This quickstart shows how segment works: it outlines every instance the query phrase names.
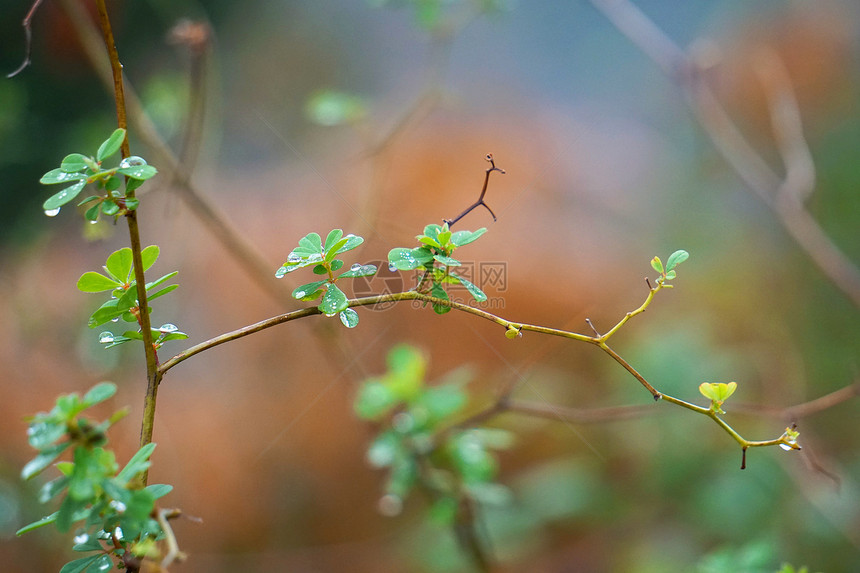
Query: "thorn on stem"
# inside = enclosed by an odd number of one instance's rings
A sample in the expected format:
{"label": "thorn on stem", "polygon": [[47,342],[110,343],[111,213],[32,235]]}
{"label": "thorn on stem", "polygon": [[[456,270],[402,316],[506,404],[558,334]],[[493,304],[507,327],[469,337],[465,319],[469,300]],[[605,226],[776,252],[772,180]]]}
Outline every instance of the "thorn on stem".
{"label": "thorn on stem", "polygon": [[645,281],[647,286],[648,286],[649,290],[653,290],[653,286],[651,285],[650,280],[648,277],[645,277]]}
{"label": "thorn on stem", "polygon": [[742,462],[740,468],[742,470],[746,469],[746,458],[747,448],[745,445],[742,449]]}
{"label": "thorn on stem", "polygon": [[594,333],[597,338],[599,338],[602,336],[597,330],[594,326],[590,319],[591,318],[586,317],[585,320],[586,322]]}

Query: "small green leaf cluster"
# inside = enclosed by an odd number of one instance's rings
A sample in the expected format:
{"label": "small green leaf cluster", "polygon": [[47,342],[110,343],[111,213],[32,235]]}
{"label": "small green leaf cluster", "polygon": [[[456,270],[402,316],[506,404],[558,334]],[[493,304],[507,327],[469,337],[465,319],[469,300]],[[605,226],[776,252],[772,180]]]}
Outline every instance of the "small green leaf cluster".
{"label": "small green leaf cluster", "polygon": [[311,233],[300,239],[299,244],[288,256],[286,262],[276,271],[275,278],[280,278],[298,269],[313,265],[313,273],[327,278],[302,285],[296,288],[292,293],[293,298],[303,301],[311,301],[321,298],[318,308],[320,312],[330,317],[340,313],[340,321],[350,329],[358,325],[359,315],[349,307],[347,295],[335,284],[339,279],[371,276],[376,273],[377,267],[371,264],[363,265],[356,262],[346,271],[335,276],[335,272],[340,270],[344,264],[343,260],[336,258],[338,254],[354,249],[363,243],[364,238],[351,234],[344,235],[342,229],[333,229],[327,236],[324,243],[318,233]]}
{"label": "small green leaf cluster", "polygon": [[30,421],[28,433],[29,443],[39,454],[22,469],[22,478],[29,480],[42,472],[67,450],[72,450],[72,461],[60,461],[55,464],[61,475],[43,485],[38,498],[43,504],[63,495],[59,510],[20,529],[18,535],[52,524],[61,532],[68,532],[74,524],[81,522],[76,531],[74,551],[96,554],[72,561],[62,568],[63,572],[91,570],[105,571],[113,566],[111,555],[120,558],[128,552],[140,556],[142,548],[151,551],[153,542],[162,535],[162,528],[153,517],[155,500],[170,492],[173,486],[157,484],[141,488],[135,485],[138,477],[148,469],[155,444],[144,445],[121,470],[113,452],[104,447],[107,443],[106,431],[125,415],[126,411],[118,412],[103,422],[97,423],[79,415],[85,410],[112,397],[116,391],[116,385],[102,382],[89,390],[82,398],[75,393],[59,396],[52,411],[35,415]]}
{"label": "small green leaf cluster", "polygon": [[[133,257],[131,249],[126,247],[118,250],[109,255],[103,268],[107,274],[91,271],[84,273],[77,282],[78,289],[88,293],[111,292],[111,297],[94,312],[88,321],[88,327],[93,328],[122,318],[126,322],[139,322],[140,310],[137,295],[137,284],[134,278]],[[156,350],[167,341],[188,338],[187,334],[180,332],[175,325],[168,323],[157,329],[152,329],[152,336]],[[108,348],[116,346],[132,340],[143,340],[142,333],[138,331],[125,331],[122,335],[115,335],[108,331],[102,332],[98,340]],[[179,285],[170,285],[150,293],[155,288],[178,274],[174,271],[146,284],[147,298],[148,303],[176,289]],[[156,262],[160,253],[159,246],[151,245],[141,250],[142,265],[145,272]],[[151,306],[146,312],[151,312]]]}
{"label": "small green leaf cluster", "polygon": [[[487,295],[478,287],[452,270],[462,264],[452,256],[455,249],[475,241],[487,231],[485,227],[473,232],[467,230],[452,232],[446,222],[442,226],[435,224],[426,225],[423,234],[415,236],[422,245],[415,248],[396,248],[391,250],[388,256],[390,268],[405,271],[423,268],[424,274],[416,290],[446,301],[450,300],[444,284],[462,284],[477,302],[487,301]],[[449,306],[433,304],[434,311],[440,315],[452,310]]]}
{"label": "small green leaf cluster", "polygon": [[676,274],[675,268],[680,264],[689,258],[689,253],[684,250],[677,250],[668,257],[665,267],[659,257],[655,256],[651,261],[651,267],[661,275],[657,279],[658,285],[668,288],[672,288],[672,285],[666,284],[666,282],[675,278]]}
{"label": "small green leaf cluster", "polygon": [[[87,184],[95,183],[105,194],[91,195],[79,202],[78,206],[93,203],[85,212],[85,218],[92,222],[97,222],[101,214],[116,217],[137,209],[139,201],[134,195],[134,191],[157,173],[157,169],[149,164],[141,157],[133,156],[122,159],[117,167],[107,169],[102,167],[102,162],[118,152],[126,136],[125,129],[116,129],[109,138],[102,143],[94,157],[76,153],[69,154],[62,161],[60,167],[47,172],[39,181],[43,184],[49,185],[73,183],[46,200],[42,206],[48,216],[55,216],[62,206],[75,199]],[[119,190],[125,181],[125,192]]]}
{"label": "small green leaf cluster", "polygon": [[737,387],[737,382],[730,382],[728,383],[703,383],[699,386],[699,390],[702,395],[711,400],[711,404],[710,409],[717,414],[726,414],[722,409],[723,403],[734,393]]}
{"label": "small green leaf cluster", "polygon": [[354,404],[358,417],[381,424],[380,430],[368,449],[367,458],[372,466],[389,470],[385,493],[380,502],[380,510],[387,515],[398,514],[408,494],[418,485],[429,491],[434,501],[429,513],[435,520],[449,523],[453,521],[461,500],[467,498],[481,502],[498,503],[507,500],[507,489],[494,482],[499,467],[492,450],[509,446],[512,438],[507,431],[481,428],[446,430],[454,416],[463,409],[468,400],[461,376],[452,376],[450,380],[433,386],[426,385],[424,380],[427,364],[425,357],[416,349],[407,345],[398,345],[387,354],[388,372],[381,376],[369,379],[361,386]]}

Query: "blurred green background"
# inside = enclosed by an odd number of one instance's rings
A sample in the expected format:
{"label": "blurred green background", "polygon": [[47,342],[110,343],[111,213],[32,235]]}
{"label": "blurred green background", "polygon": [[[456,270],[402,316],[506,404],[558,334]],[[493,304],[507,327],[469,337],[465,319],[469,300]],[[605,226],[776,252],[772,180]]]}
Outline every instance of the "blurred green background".
{"label": "blurred green background", "polygon": [[[205,117],[193,176],[196,186],[271,263],[271,279],[300,236],[339,227],[369,239],[357,254],[362,263],[383,260],[392,247],[409,246],[425,224],[453,217],[478,196],[488,151],[508,174],[491,179],[487,200],[500,220],[476,210],[459,227],[490,229],[462,255],[504,267],[504,280],[483,284],[498,314],[515,320],[587,332],[586,316],[604,331],[643,301],[649,258],[683,248],[692,253],[675,284],[616,336],[613,347],[662,391],[702,404],[700,382],[738,381],[733,401],[777,408],[809,401],[857,381],[860,350],[860,310],[824,277],[768,210],[727,167],[700,129],[676,86],[587,2],[328,1],[204,2],[150,0],[109,3],[124,70],[164,140],[179,150],[189,112],[191,55],[167,39],[180,18],[210,22],[213,43],[203,59]],[[170,371],[161,388],[152,481],[176,485],[166,502],[203,521],[179,520],[174,527],[190,559],[176,571],[468,571],[450,532],[426,522],[423,499],[410,499],[399,517],[383,517],[375,511],[384,478],[363,459],[372,431],[351,410],[358,382],[383,370],[386,351],[397,342],[412,342],[431,356],[434,379],[463,364],[473,368],[472,409],[490,402],[498,387],[518,379],[520,398],[580,408],[650,403],[650,396],[608,357],[586,345],[528,335],[512,343],[494,325],[460,313],[438,316],[406,306],[364,311],[354,332],[319,318],[291,323],[213,350]],[[516,432],[517,444],[501,456],[501,482],[513,490],[512,504],[481,509],[479,529],[504,571],[775,572],[784,561],[830,573],[860,568],[860,409],[855,399],[798,421],[804,453],[751,449],[744,472],[735,442],[702,417],[661,403],[638,420],[578,426],[505,413],[490,423]],[[21,483],[17,476],[29,456],[24,416],[49,408],[59,392],[83,391],[102,379],[121,385],[111,407],[132,406],[111,442],[126,457],[135,449],[144,383],[142,359],[130,346],[105,352],[84,324],[99,301],[74,289],[75,280],[128,242],[122,223],[85,226],[69,207],[52,220],[40,208],[49,193],[37,180],[71,151],[91,153],[116,125],[112,98],[93,73],[62,3],[46,2],[33,19],[33,65],[0,85],[0,553],[4,571],[51,571],[72,557],[65,538],[46,530],[15,539],[15,529],[52,511],[35,503],[39,483]],[[714,59],[708,80],[747,137],[778,173],[782,171],[760,85],[749,67],[756,50],[770,46],[784,63],[795,90],[817,172],[817,186],[806,205],[823,229],[854,263],[860,265],[860,8],[854,0],[673,2],[648,0],[636,4],[680,46],[709,46]],[[156,179],[140,210],[143,240],[163,250],[155,272],[178,270],[181,288],[157,308],[156,322],[176,322],[194,343],[290,309],[240,267],[165,178]],[[11,72],[23,59],[25,2],[6,1],[0,21],[0,71]],[[776,438],[791,420],[733,412],[726,419],[752,440]],[[350,94],[351,116],[338,123],[307,103],[328,90]],[[370,282],[375,290],[400,286],[394,274]],[[150,150],[132,132],[132,152],[149,157]],[[162,361],[184,346],[163,348]]]}

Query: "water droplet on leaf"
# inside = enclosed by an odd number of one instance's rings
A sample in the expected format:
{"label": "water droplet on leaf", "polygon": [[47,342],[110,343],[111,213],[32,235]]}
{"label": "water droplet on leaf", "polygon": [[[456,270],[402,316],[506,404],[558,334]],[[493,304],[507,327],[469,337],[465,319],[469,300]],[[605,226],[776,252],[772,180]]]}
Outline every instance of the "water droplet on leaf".
{"label": "water droplet on leaf", "polygon": [[81,544],[85,543],[89,540],[89,536],[88,534],[84,532],[74,537],[74,542],[77,544]]}
{"label": "water droplet on leaf", "polygon": [[356,271],[362,268],[362,265],[358,263],[354,263],[350,268],[351,271]]}
{"label": "water droplet on leaf", "polygon": [[121,161],[119,165],[120,168],[127,168],[129,167],[146,165],[147,163],[142,157],[136,156],[129,156]]}
{"label": "water droplet on leaf", "polygon": [[99,336],[99,343],[108,344],[114,342],[114,336],[110,331],[104,331]]}
{"label": "water droplet on leaf", "polygon": [[159,331],[163,333],[170,333],[175,332],[179,330],[177,326],[174,324],[170,323],[166,323],[159,328]]}
{"label": "water droplet on leaf", "polygon": [[389,271],[393,273],[396,272],[397,272],[397,267],[392,263],[390,263],[388,269],[389,267]]}
{"label": "water droplet on leaf", "polygon": [[54,217],[59,214],[60,210],[60,208],[53,208],[55,209],[45,210],[45,215],[49,217]]}
{"label": "water droplet on leaf", "polygon": [[283,278],[287,273],[288,272],[286,267],[283,266],[276,270],[275,277],[278,278]]}
{"label": "water droplet on leaf", "polygon": [[287,261],[290,262],[296,263],[301,261],[302,257],[300,255],[291,252],[288,256]]}
{"label": "water droplet on leaf", "polygon": [[305,296],[307,292],[303,291],[299,291],[297,292],[296,292],[292,295],[296,298],[299,299]]}

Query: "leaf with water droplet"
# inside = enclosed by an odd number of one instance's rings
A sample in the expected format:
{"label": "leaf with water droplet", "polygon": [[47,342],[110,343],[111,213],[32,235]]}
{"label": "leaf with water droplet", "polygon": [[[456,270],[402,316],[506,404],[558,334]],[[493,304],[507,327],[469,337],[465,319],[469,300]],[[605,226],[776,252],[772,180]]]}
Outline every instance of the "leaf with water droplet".
{"label": "leaf with water droplet", "polygon": [[332,270],[332,271],[336,271],[343,267],[344,263],[341,259],[335,259],[330,262],[330,266]]}
{"label": "leaf with water droplet", "polygon": [[102,143],[97,151],[96,160],[100,163],[116,153],[120,148],[125,138],[126,133],[124,129],[119,128],[114,131],[109,138]]}
{"label": "leaf with water droplet", "polygon": [[466,279],[459,276],[451,275],[464,286],[474,298],[478,302],[483,302],[487,300],[487,296],[482,290],[472,283]]}
{"label": "leaf with water droplet", "polygon": [[326,284],[329,281],[324,280],[322,281],[316,281],[299,286],[292,293],[293,298],[301,300],[313,300],[318,297],[322,286]]}
{"label": "leaf with water droplet", "polygon": [[150,179],[158,173],[157,169],[151,165],[136,165],[133,166],[116,169],[118,173],[125,175],[133,179],[142,181]]}
{"label": "leaf with water droplet", "polygon": [[341,274],[338,278],[349,278],[371,276],[375,274],[377,270],[376,266],[371,264],[367,265],[355,264],[347,271]]}
{"label": "leaf with water droplet", "polygon": [[324,314],[331,316],[345,310],[348,306],[348,299],[344,292],[334,284],[329,284],[325,294],[323,296],[318,309]]}
{"label": "leaf with water droplet", "polygon": [[78,153],[73,153],[68,155],[62,160],[60,168],[63,171],[67,173],[76,173],[85,170],[91,162],[86,156]]}
{"label": "leaf with water droplet", "polygon": [[434,259],[444,265],[449,266],[460,266],[461,264],[459,261],[451,257],[446,256],[437,254],[438,255],[434,255]]}
{"label": "leaf with water droplet", "polygon": [[488,230],[485,228],[481,228],[473,232],[465,230],[454,232],[450,239],[453,244],[458,247],[468,244],[476,240],[484,234]]}
{"label": "leaf with water droplet", "polygon": [[119,168],[125,168],[139,166],[147,165],[146,160],[141,157],[137,156],[129,156],[129,157],[122,159],[119,164]]}
{"label": "leaf with water droplet", "polygon": [[412,270],[418,267],[422,264],[414,255],[412,249],[404,248],[395,248],[390,251],[388,257],[390,266],[392,266],[397,270],[405,271]]}
{"label": "leaf with water droplet", "polygon": [[43,204],[43,208],[45,211],[49,211],[59,208],[77,197],[86,184],[86,179],[79,181],[73,185],[64,189],[47,199]]}
{"label": "leaf with water droplet", "polygon": [[72,181],[86,180],[86,176],[80,173],[69,173],[60,168],[56,168],[44,174],[40,179],[40,183],[48,185],[55,184],[68,183]]}
{"label": "leaf with water droplet", "polygon": [[44,211],[45,215],[49,217],[53,217],[57,216],[60,212],[60,208],[58,206],[58,208],[47,210]]}
{"label": "leaf with water droplet", "polygon": [[357,326],[359,322],[359,316],[355,310],[348,308],[340,313],[340,319],[343,324],[348,328],[353,328]]}
{"label": "leaf with water droplet", "polygon": [[165,323],[158,328],[159,332],[164,333],[170,333],[178,331],[179,329],[175,324],[169,323]]}
{"label": "leaf with water droplet", "polygon": [[288,272],[288,268],[284,266],[280,266],[282,267],[278,268],[275,274],[275,278],[279,279],[284,277]]}

